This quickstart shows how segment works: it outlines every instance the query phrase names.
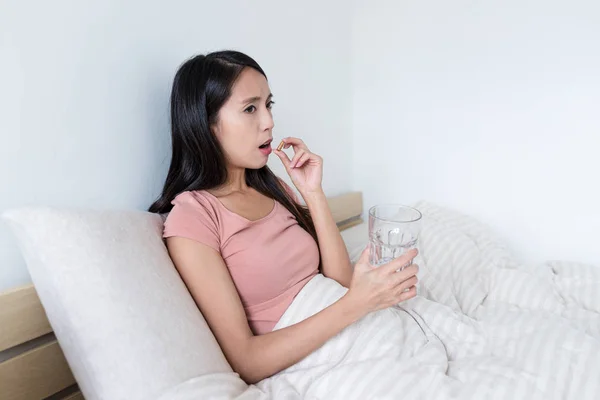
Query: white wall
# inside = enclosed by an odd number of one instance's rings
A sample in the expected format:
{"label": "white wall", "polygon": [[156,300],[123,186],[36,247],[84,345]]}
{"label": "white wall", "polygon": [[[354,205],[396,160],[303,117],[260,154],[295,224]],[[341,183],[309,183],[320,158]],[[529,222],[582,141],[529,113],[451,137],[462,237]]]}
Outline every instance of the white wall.
{"label": "white wall", "polygon": [[[506,0],[502,2],[382,1],[346,3],[341,1],[292,3],[273,0],[256,2],[128,1],[111,0],[90,5],[72,0],[27,4],[13,0],[3,0],[0,13],[0,210],[30,204],[65,205],[145,209],[159,192],[169,160],[168,97],[171,80],[178,65],[190,55],[231,47],[253,55],[267,72],[277,101],[275,137],[300,136],[325,158],[325,189],[332,195],[354,188],[364,191],[366,206],[385,201],[412,202],[423,198],[472,214],[493,226],[525,261],[537,262],[554,257],[600,264],[600,248],[593,239],[600,230],[598,174],[600,167],[600,123],[593,113],[600,108],[600,7],[593,1]],[[30,281],[11,234],[0,223],[0,290]],[[282,175],[276,158],[270,164]]]}
{"label": "white wall", "polygon": [[[123,2],[115,0],[88,2],[69,0],[26,2],[3,0],[0,14],[0,212],[8,208],[34,204],[146,209],[159,192],[169,162],[168,98],[171,81],[178,65],[192,55],[225,48],[241,50],[255,58],[268,74],[276,103],[274,137],[299,136],[326,159],[324,187],[329,195],[351,190],[351,143],[348,138],[351,127],[350,50],[351,10],[343,7],[341,1],[321,2],[310,0],[300,4],[275,1],[161,1],[135,0]],[[0,290],[30,282],[23,261],[7,228],[0,223]],[[274,158],[271,163],[278,173],[284,173]]]}
{"label": "white wall", "polygon": [[598,243],[600,228],[600,118],[600,4],[591,0],[510,0],[490,2],[426,0],[420,1],[377,0],[369,2],[356,2],[353,20],[353,113],[355,160],[355,188],[364,190],[366,206],[385,201],[410,203],[422,198],[472,215],[490,224],[509,244],[522,261],[536,263],[551,259],[575,260],[600,265],[600,247]]}

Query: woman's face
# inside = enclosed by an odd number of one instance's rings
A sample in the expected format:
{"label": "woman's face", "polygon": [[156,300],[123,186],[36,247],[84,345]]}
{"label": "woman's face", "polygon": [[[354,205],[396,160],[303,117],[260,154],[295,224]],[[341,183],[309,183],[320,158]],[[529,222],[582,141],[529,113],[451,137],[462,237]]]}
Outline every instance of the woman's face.
{"label": "woman's face", "polygon": [[225,154],[226,160],[230,167],[235,167],[253,169],[258,169],[266,165],[271,150],[272,132],[274,123],[271,111],[272,101],[272,95],[266,78],[253,68],[244,68],[233,86],[231,96],[219,111],[217,122],[213,130]]}

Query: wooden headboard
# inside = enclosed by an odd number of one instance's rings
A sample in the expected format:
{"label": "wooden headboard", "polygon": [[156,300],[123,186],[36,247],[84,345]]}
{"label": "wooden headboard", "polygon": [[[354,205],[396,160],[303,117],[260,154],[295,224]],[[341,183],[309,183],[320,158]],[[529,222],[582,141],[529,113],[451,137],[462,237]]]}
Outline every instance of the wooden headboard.
{"label": "wooden headboard", "polygon": [[79,400],[83,398],[77,387],[73,376],[53,333],[41,303],[32,284],[0,294],[0,389],[0,400],[23,400],[44,399],[52,395],[51,399],[60,399]]}
{"label": "wooden headboard", "polygon": [[[10,290],[0,294],[0,400],[84,400],[57,341],[34,287],[32,284]],[[361,192],[352,192],[327,199],[335,221],[341,231],[362,222],[361,216],[363,207]]]}

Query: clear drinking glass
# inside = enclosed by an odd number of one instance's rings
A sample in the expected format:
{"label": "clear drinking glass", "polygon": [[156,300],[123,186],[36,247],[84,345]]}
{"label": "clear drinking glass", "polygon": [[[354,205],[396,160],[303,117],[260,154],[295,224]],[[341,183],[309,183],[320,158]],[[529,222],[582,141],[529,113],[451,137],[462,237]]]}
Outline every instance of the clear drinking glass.
{"label": "clear drinking glass", "polygon": [[421,225],[422,215],[420,211],[412,207],[396,204],[374,205],[369,211],[369,231],[370,263],[375,266],[379,266],[401,256],[402,254],[416,246],[421,229]]}

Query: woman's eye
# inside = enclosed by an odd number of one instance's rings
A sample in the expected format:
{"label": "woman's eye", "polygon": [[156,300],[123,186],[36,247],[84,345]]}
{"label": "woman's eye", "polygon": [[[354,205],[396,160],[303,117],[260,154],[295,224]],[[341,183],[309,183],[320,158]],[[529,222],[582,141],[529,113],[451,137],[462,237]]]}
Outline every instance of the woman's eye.
{"label": "woman's eye", "polygon": [[244,110],[244,111],[248,113],[253,113],[256,109],[257,108],[253,105],[252,105],[248,107]]}
{"label": "woman's eye", "polygon": [[269,109],[273,108],[271,107],[276,103],[273,101],[269,101],[267,104],[267,108]]}

